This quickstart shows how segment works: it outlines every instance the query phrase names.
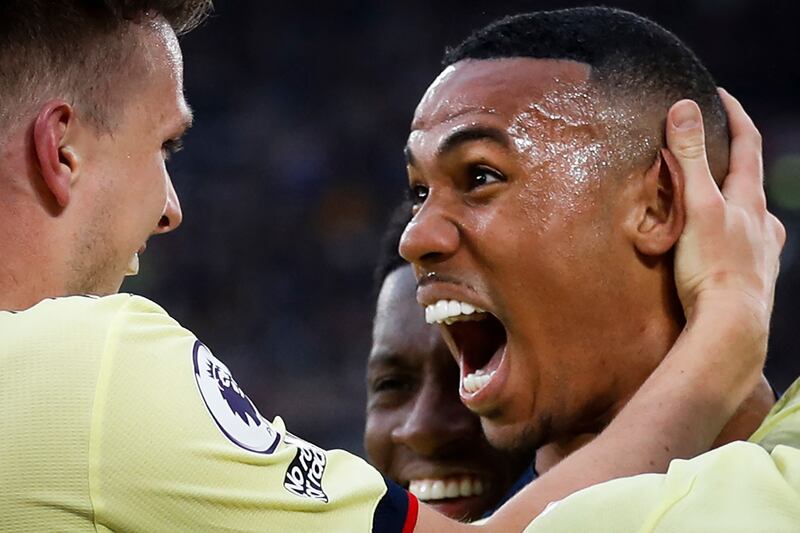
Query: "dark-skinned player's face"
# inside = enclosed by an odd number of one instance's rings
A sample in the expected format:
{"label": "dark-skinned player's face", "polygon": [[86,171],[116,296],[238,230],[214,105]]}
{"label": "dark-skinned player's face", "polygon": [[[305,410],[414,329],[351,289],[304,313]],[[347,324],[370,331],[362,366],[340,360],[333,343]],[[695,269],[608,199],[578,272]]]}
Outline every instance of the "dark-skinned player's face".
{"label": "dark-skinned player's face", "polygon": [[460,368],[461,401],[480,416],[489,441],[501,447],[539,445],[569,434],[596,429],[597,420],[639,385],[658,362],[622,353],[647,325],[636,321],[633,285],[643,264],[621,230],[629,203],[617,201],[625,194],[625,178],[607,179],[606,127],[598,121],[600,107],[589,82],[589,66],[571,61],[518,58],[461,61],[446,69],[429,88],[416,110],[407,144],[408,175],[415,213],[401,240],[400,253],[413,264],[419,283],[417,297],[429,322],[439,323],[444,337]]}
{"label": "dark-skinned player's face", "polygon": [[385,280],[378,300],[372,348],[368,364],[368,398],[365,447],[371,462],[385,475],[408,488],[422,500],[451,518],[475,520],[494,507],[533,459],[533,454],[506,454],[492,448],[482,433],[479,418],[460,403],[458,391],[459,370],[436,328],[425,323],[422,310],[415,300],[416,281],[409,265],[393,271]]}

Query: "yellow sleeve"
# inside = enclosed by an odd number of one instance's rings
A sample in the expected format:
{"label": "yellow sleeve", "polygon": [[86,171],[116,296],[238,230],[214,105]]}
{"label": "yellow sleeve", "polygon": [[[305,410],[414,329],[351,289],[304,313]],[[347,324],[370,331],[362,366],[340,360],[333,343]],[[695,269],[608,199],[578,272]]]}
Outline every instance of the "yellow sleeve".
{"label": "yellow sleeve", "polygon": [[152,302],[134,296],[117,317],[110,330],[98,381],[90,444],[90,491],[98,530],[159,531],[340,531],[344,532],[399,531],[416,516],[405,491],[387,481],[363,460],[343,451],[324,451],[287,433],[280,418],[272,423],[264,419],[238,386],[226,367],[211,351]]}
{"label": "yellow sleeve", "polygon": [[666,474],[649,474],[614,480],[585,489],[551,506],[526,529],[526,533],[589,532],[656,532],[660,533],[753,532],[787,533],[800,531],[800,450],[786,446],[777,446],[771,454],[756,444],[736,442],[689,460],[674,460]]}

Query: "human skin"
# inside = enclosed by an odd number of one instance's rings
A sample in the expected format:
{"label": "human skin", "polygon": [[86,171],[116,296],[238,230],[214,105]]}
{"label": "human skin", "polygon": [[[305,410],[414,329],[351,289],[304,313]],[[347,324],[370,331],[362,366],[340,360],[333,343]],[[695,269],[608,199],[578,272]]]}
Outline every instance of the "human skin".
{"label": "human skin", "polygon": [[[446,69],[429,88],[416,110],[407,145],[409,184],[416,203],[415,214],[401,241],[401,254],[414,265],[419,282],[417,298],[424,307],[445,299],[466,302],[489,312],[490,320],[442,326],[443,335],[461,368],[460,398],[472,411],[480,415],[485,432],[493,445],[509,449],[553,443],[568,451],[607,425],[658,365],[683,330],[683,317],[675,289],[670,253],[682,232],[685,214],[678,192],[660,155],[654,163],[621,175],[608,150],[608,124],[591,122],[604,109],[588,83],[589,66],[571,61],[518,58],[462,61]],[[465,377],[479,369],[491,378],[478,390],[466,390]],[[759,403],[759,415],[732,433],[745,439],[770,407]]]}
{"label": "human skin", "polygon": [[[5,207],[0,214],[0,249],[14,249],[14,254],[5,254],[0,262],[5,275],[0,278],[0,308],[24,309],[46,297],[80,294],[106,295],[117,292],[126,274],[138,271],[138,258],[150,235],[170,232],[180,224],[182,215],[178,198],[165,165],[171,145],[184,133],[192,118],[183,96],[182,58],[175,33],[163,19],[157,18],[130,25],[130,38],[140,41],[131,63],[119,82],[130,92],[123,109],[117,109],[112,129],[98,128],[87,119],[79,104],[72,105],[62,98],[45,96],[27,120],[21,120],[9,128],[0,158],[0,189]],[[17,231],[12,220],[26,219],[26,232]],[[35,280],[28,274],[35,264]]]}
{"label": "human skin", "polygon": [[[422,312],[415,299],[416,283],[410,264],[395,270],[385,277],[379,296],[373,330],[373,342],[367,366],[367,408],[364,441],[369,461],[386,476],[405,487],[436,510],[454,519],[472,521],[494,508],[532,461],[533,453],[507,454],[492,448],[483,435],[478,417],[465,408],[458,397],[458,369],[437,328],[425,323]],[[446,493],[447,498],[442,499],[433,491]]]}
{"label": "human skin", "polygon": [[[81,224],[75,224],[77,215],[72,209],[68,216],[66,212],[73,204],[73,188],[78,186],[86,175],[80,172],[84,157],[92,158],[91,150],[87,154],[78,149],[87,146],[79,140],[87,142],[89,146],[97,146],[95,141],[103,137],[95,131],[86,131],[78,128],[79,122],[72,122],[79,113],[63,101],[50,100],[37,111],[35,123],[26,125],[31,130],[20,138],[17,130],[5,138],[12,149],[3,154],[3,178],[8,177],[11,184],[6,188],[4,181],[3,201],[7,203],[3,216],[12,216],[2,220],[0,227],[3,231],[0,248],[6,250],[12,249],[16,252],[13,257],[3,256],[3,298],[2,306],[7,309],[24,308],[27,302],[35,302],[38,298],[60,296],[68,285],[65,281],[73,277],[64,275],[69,261],[65,261],[65,257],[81,256],[87,260],[96,256],[93,250],[81,250],[82,253],[65,253],[64,249],[47,249],[46,244],[57,244],[50,233],[60,234],[68,245],[65,250],[71,250],[84,228]],[[626,466],[634,458],[642,459],[653,468],[658,469],[663,464],[654,462],[653,456],[663,452],[663,442],[657,442],[657,446],[649,448],[640,444],[645,444],[633,438],[642,434],[677,438],[679,443],[684,435],[665,434],[664,428],[674,427],[672,424],[663,425],[659,423],[664,415],[674,412],[672,404],[667,404],[667,408],[656,412],[655,422],[652,418],[646,428],[622,425],[618,432],[619,421],[641,421],[647,410],[631,410],[631,417],[626,417],[625,409],[608,429],[612,435],[626,435],[625,439],[605,449],[619,454]],[[750,333],[751,329],[747,327],[740,327],[739,316],[727,317],[726,326],[738,326],[732,329],[719,327],[719,316],[712,314],[713,322],[704,324],[710,333],[723,331],[725,338],[717,339],[714,334],[708,338],[718,342],[692,344],[697,341],[696,336],[680,346],[671,361],[684,361],[690,363],[705,363],[706,359],[697,357],[698,354],[718,357],[744,355],[735,350],[731,353],[724,348],[731,348],[729,333],[736,342],[743,331]],[[723,398],[732,403],[739,402],[737,392],[742,388],[733,386],[740,381],[746,384],[747,380],[737,380],[736,374],[732,378],[724,371],[728,368],[739,368],[739,364],[723,366],[722,370],[709,374],[703,364],[696,374],[687,371],[693,368],[689,364],[687,368],[678,368],[680,375],[686,378],[690,385],[698,382],[687,378],[693,375],[702,378],[701,383],[706,386],[701,392],[707,392],[713,400],[718,392],[716,385],[728,392]],[[156,195],[160,209],[153,208],[152,220],[148,220],[147,229],[126,228],[126,232],[140,233],[143,240],[149,232],[168,231],[176,222],[169,216],[175,212],[168,208],[169,186],[157,180],[158,190],[162,184],[166,190],[163,197]],[[165,143],[184,128],[187,118],[184,113],[171,114],[172,106],[167,107],[155,126],[157,130],[144,132],[147,138],[158,136],[161,140],[159,152],[163,152]],[[444,525],[460,528],[458,524],[444,521],[443,517],[424,507],[420,514],[419,531],[436,531],[440,533],[449,530]],[[713,276],[700,275],[701,284],[693,286],[692,291],[704,294],[715,294],[706,284],[709,279],[719,282],[739,278],[730,275],[730,270],[712,271]],[[734,232],[733,236],[726,239],[714,234],[704,237],[703,242],[721,243],[725,252],[725,244],[746,242],[756,250],[763,240],[749,240]],[[694,407],[691,394],[686,398],[669,396],[670,392],[679,389],[681,393],[690,393],[697,390],[689,387],[685,390],[666,379],[669,386],[661,398],[676,398],[685,401],[674,404],[679,416],[685,407]],[[129,250],[120,252],[126,259],[119,268],[109,268],[109,279],[120,280],[130,265],[130,255],[138,244],[131,244]],[[13,154],[32,154],[33,161],[28,162],[39,172],[21,173],[30,169],[20,164]],[[729,297],[716,299],[716,303],[723,303],[733,309],[739,309],[736,293]],[[702,419],[700,433],[711,431],[716,418],[710,416]],[[581,458],[596,450],[603,441],[599,439],[580,451]],[[525,498],[519,519],[531,516],[535,509],[526,505],[530,502]],[[681,431],[691,427],[695,419],[690,416],[698,412],[690,409],[688,418],[683,418],[689,423],[680,426]],[[712,222],[716,223],[720,209],[713,209],[708,216]],[[726,405],[721,405],[717,416],[721,419],[726,419]],[[23,232],[17,223],[20,216],[25,216],[26,226]],[[641,392],[647,398],[651,388],[646,382]],[[94,135],[95,139],[87,141],[77,134],[82,132],[87,135]],[[126,239],[119,235],[119,241],[139,241],[139,235]],[[582,464],[566,461],[561,465],[562,469],[576,464],[581,468]],[[170,117],[174,119],[170,128],[161,122]],[[48,217],[57,217],[63,226],[50,222]],[[616,466],[615,462],[603,461],[599,465]],[[72,143],[65,142],[69,132],[73,133]],[[698,317],[705,315],[701,304],[697,312]],[[626,409],[638,406],[640,402],[631,402]],[[621,468],[615,474],[624,475],[628,470]],[[141,163],[151,162],[151,157],[143,157]],[[520,528],[510,527],[497,531],[512,531]],[[677,375],[675,369],[668,369],[671,376]],[[26,232],[33,233],[34,239],[28,239]],[[746,302],[753,302],[753,296],[749,294]],[[106,290],[101,284],[98,288],[98,293]],[[715,227],[727,227],[723,224],[711,224]],[[30,279],[33,272],[38,276],[35,280]],[[757,313],[744,318],[752,320]],[[772,258],[772,254],[764,254],[766,259]],[[149,212],[149,207],[137,206]],[[114,143],[105,147],[115,149]],[[139,198],[128,198],[132,203]],[[15,181],[18,174],[24,177]],[[72,269],[73,276],[80,274]],[[748,282],[748,277],[744,276],[743,282]],[[741,286],[733,293],[741,292]],[[724,265],[727,258],[722,254]],[[723,209],[725,203],[720,197]],[[155,212],[161,212],[159,219]],[[117,155],[136,155],[122,153]],[[152,150],[143,150],[149,154]],[[729,275],[720,277],[720,273]],[[735,341],[732,346],[739,346]],[[744,237],[751,235],[745,232]],[[39,211],[47,211],[46,215]],[[720,363],[712,359],[712,363]],[[663,384],[664,380],[656,381]],[[577,472],[585,471],[579,468]]]}
{"label": "human skin", "polygon": [[[708,168],[702,122],[698,106],[689,100],[673,105],[667,117],[667,150],[661,151],[672,178],[681,194],[687,220],[676,249],[675,276],[687,322],[673,348],[619,414],[599,436],[518,494],[479,529],[494,532],[520,531],[551,502],[557,501],[577,490],[610,479],[646,472],[663,472],[672,457],[691,457],[706,450],[733,412],[743,403],[759,379],[764,360],[780,252],[786,237],[784,227],[766,209],[761,162],[761,136],[736,100],[721,91],[728,115],[732,137],[729,173],[720,192]],[[416,531],[441,533],[473,530],[445,521],[423,506]]]}

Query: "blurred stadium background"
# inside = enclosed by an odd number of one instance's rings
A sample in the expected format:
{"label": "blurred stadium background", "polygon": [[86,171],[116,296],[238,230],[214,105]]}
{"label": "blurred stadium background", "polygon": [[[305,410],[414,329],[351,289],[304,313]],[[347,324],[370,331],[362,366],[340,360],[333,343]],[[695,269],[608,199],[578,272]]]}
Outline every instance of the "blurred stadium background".
{"label": "blurred stadium background", "polygon": [[[471,30],[505,14],[586,4],[561,1],[347,0],[336,2],[237,0],[217,0],[216,15],[202,28],[184,39],[186,88],[197,119],[183,150],[170,164],[186,217],[180,231],[151,241],[139,277],[126,282],[124,290],[150,296],[191,329],[230,367],[239,383],[268,418],[280,413],[292,431],[325,447],[342,447],[361,454],[364,402],[364,363],[369,347],[373,306],[371,273],[388,210],[404,192],[405,175],[402,151],[415,104],[438,72],[444,46],[456,44]],[[764,134],[767,183],[771,206],[787,226],[789,237],[783,257],[767,373],[777,388],[785,388],[800,372],[796,321],[800,298],[800,45],[797,26],[800,3],[756,0],[605,1],[653,18],[688,42],[722,85],[742,100]]]}

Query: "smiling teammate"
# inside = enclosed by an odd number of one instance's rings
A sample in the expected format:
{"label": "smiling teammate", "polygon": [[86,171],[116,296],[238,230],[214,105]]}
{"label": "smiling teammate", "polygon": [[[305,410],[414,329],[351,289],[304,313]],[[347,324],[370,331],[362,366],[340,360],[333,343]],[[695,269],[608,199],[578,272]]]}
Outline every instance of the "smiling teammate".
{"label": "smiling teammate", "polygon": [[373,341],[367,365],[367,407],[364,443],[369,461],[388,477],[400,484],[439,512],[456,519],[470,521],[480,518],[532,479],[530,459],[532,451],[524,450],[511,454],[502,452],[490,446],[482,432],[479,419],[460,402],[458,395],[458,369],[437,328],[427,324],[415,298],[416,282],[410,265],[400,257],[397,250],[401,234],[408,220],[409,206],[400,205],[384,235],[382,253],[375,273],[380,286],[373,327]]}
{"label": "smiling teammate", "polygon": [[[180,224],[180,208],[163,161],[191,120],[183,95],[181,55],[175,34],[193,27],[210,8],[206,1],[18,0],[0,5],[2,150],[0,165],[0,381],[0,529],[12,531],[403,531],[438,532],[469,530],[422,505],[361,460],[343,451],[324,451],[287,433],[280,418],[271,423],[261,416],[220,361],[191,333],[155,304],[140,297],[116,293],[126,273],[137,271],[138,254],[149,235],[170,231]],[[719,197],[717,209],[704,214],[687,204],[686,246],[679,252],[679,286],[691,320],[670,354],[601,436],[558,466],[561,476],[544,476],[510,501],[486,526],[493,531],[518,531],[547,503],[596,482],[638,472],[664,469],[670,457],[701,452],[749,391],[762,361],[781,235],[763,206],[745,204],[734,194],[728,205]],[[702,166],[686,169],[693,202],[713,201]],[[720,304],[748,310],[757,302],[761,312],[714,314]],[[747,146],[734,155],[737,162],[759,156],[757,146]],[[687,136],[671,136],[682,165],[690,163],[681,148]],[[760,176],[751,168],[732,182],[753,183]],[[739,139],[752,137],[752,125],[739,127]],[[734,106],[733,114],[742,125],[743,112]],[[721,247],[706,256],[705,247]]]}

